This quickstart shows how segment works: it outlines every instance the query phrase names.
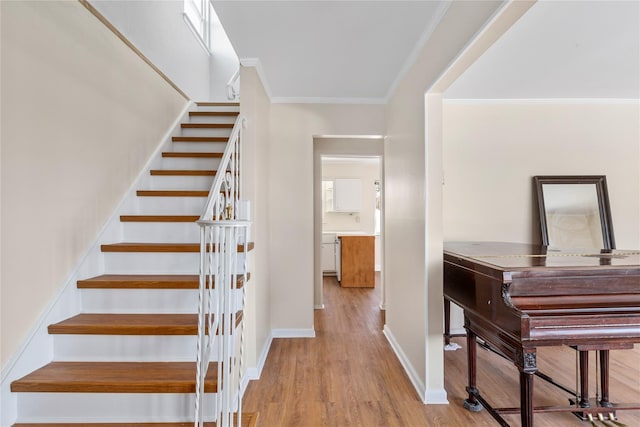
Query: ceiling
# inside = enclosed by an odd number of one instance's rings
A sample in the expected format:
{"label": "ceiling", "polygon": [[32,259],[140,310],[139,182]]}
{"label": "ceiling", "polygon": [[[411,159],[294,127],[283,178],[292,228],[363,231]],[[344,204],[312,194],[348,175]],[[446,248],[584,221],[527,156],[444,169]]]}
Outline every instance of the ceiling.
{"label": "ceiling", "polygon": [[640,0],[626,1],[539,1],[445,92],[445,98],[492,99],[612,98],[621,99],[640,99]]}
{"label": "ceiling", "polygon": [[[271,1],[214,0],[214,7],[241,61],[259,63],[268,92],[274,101],[301,102],[385,102],[396,81],[411,63],[417,50],[423,45],[451,2],[426,0],[354,1]],[[640,98],[640,1],[578,1],[542,0],[537,3],[500,39],[447,90],[444,98],[457,99],[594,98]]]}

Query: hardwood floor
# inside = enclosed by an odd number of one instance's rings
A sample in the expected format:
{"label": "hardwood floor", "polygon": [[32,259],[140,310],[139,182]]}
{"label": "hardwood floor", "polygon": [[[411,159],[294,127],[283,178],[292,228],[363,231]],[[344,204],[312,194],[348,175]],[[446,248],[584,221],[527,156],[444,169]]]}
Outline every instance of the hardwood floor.
{"label": "hardwood floor", "polygon": [[[371,426],[498,426],[486,411],[472,413],[462,408],[467,377],[465,339],[453,338],[463,349],[445,352],[445,385],[450,405],[423,405],[382,332],[383,322],[379,304],[379,284],[374,288],[341,288],[335,278],[324,277],[325,310],[315,310],[316,339],[274,339],[260,380],[251,382],[245,394],[243,411],[259,412],[258,425],[262,427]],[[484,396],[495,406],[519,406],[518,372],[513,364],[488,351],[479,349],[478,385]],[[640,402],[640,347],[633,350],[611,352],[611,400],[615,402]],[[538,361],[542,371],[571,388],[575,388],[575,352],[568,348],[544,348],[539,351]],[[567,394],[536,378],[535,385],[535,405],[563,405],[567,403]],[[581,426],[590,425],[567,413],[537,414],[535,418],[536,427]],[[618,420],[630,426],[640,426],[640,410],[618,412]],[[519,415],[509,415],[506,419],[513,426],[520,426]]]}

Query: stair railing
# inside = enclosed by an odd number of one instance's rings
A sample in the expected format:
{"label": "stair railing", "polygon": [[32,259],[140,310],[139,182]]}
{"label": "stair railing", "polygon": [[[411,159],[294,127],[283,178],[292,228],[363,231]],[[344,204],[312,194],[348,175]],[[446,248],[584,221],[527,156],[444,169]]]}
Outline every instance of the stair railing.
{"label": "stair railing", "polygon": [[235,101],[239,99],[239,87],[240,67],[232,76],[228,82],[226,87],[227,89],[227,98],[231,101]]}
{"label": "stair railing", "polygon": [[[241,133],[246,120],[240,115],[235,123],[213,182],[205,208],[197,223],[200,227],[200,263],[196,381],[195,426],[202,427],[206,418],[215,422],[218,427],[241,426],[241,377],[243,368],[244,322],[239,314],[245,305],[247,273],[248,232],[249,222],[242,219],[240,206],[241,194],[240,175]],[[205,404],[205,393],[209,392],[205,386],[205,379],[212,361],[217,361],[217,389],[212,409],[210,401]],[[238,296],[240,278],[242,283],[241,296]]]}

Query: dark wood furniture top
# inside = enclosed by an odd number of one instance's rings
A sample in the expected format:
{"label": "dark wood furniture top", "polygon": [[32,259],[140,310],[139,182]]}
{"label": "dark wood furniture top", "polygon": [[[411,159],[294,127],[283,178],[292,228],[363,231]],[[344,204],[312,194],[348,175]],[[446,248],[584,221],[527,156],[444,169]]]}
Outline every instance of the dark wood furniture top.
{"label": "dark wood furniture top", "polygon": [[[499,410],[492,408],[480,395],[475,383],[475,339],[480,337],[498,352],[514,362],[520,372],[522,426],[533,425],[533,376],[536,372],[536,346],[569,345],[581,350],[594,350],[607,351],[611,349],[630,348],[640,340],[640,252],[619,250],[550,250],[544,246],[509,243],[477,242],[461,242],[444,244],[444,297],[463,307],[469,347],[469,398],[465,403],[472,409],[479,409],[479,404],[487,408],[500,423]],[[605,401],[605,409],[611,411],[609,402]],[[598,413],[599,409],[594,407],[589,410]]]}

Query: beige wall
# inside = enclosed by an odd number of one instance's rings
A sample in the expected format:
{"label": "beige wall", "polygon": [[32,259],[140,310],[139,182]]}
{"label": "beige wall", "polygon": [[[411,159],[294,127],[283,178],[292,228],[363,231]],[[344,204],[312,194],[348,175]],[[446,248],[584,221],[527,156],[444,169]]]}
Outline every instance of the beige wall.
{"label": "beige wall", "polygon": [[533,175],[606,175],[617,248],[640,249],[640,105],[636,103],[546,104],[525,103],[463,105],[452,103],[444,107],[444,153],[445,175],[444,198],[444,228],[446,240],[494,240],[522,242],[539,242],[532,181]]}
{"label": "beige wall", "polygon": [[250,200],[251,204],[250,218],[252,222],[250,239],[256,243],[255,248],[250,257],[251,263],[249,267],[251,278],[247,287],[247,302],[245,323],[247,327],[246,348],[246,366],[252,367],[257,365],[262,352],[268,342],[271,332],[271,306],[269,272],[270,213],[269,208],[269,182],[265,177],[269,174],[270,164],[265,159],[269,150],[269,121],[270,101],[254,68],[241,67],[242,93],[241,114],[248,119],[247,126],[242,134],[243,170],[243,199]]}
{"label": "beige wall", "polygon": [[360,212],[355,213],[339,212],[325,212],[323,220],[323,231],[360,231],[370,234],[374,234],[375,230],[375,199],[376,195],[375,186],[375,181],[379,181],[381,177],[379,164],[365,163],[355,161],[352,163],[343,163],[335,164],[323,162],[322,168],[323,180],[332,180],[338,178],[353,178],[361,180],[361,198],[362,203]]}
{"label": "beige wall", "polygon": [[[444,390],[442,343],[442,144],[440,134],[440,97],[436,94],[428,100],[429,112],[426,108],[425,94],[496,9],[500,2],[453,2],[427,43],[419,53],[414,64],[400,82],[387,106],[387,138],[385,142],[385,282],[387,286],[386,332],[395,342],[396,349],[416,387],[425,401],[442,403],[446,398]],[[429,122],[425,123],[428,112]]]}
{"label": "beige wall", "polygon": [[1,321],[2,367],[20,345],[79,260],[83,256],[118,203],[187,102],[113,35],[78,2],[48,2],[0,2],[1,12],[2,157],[1,172],[2,224]]}
{"label": "beige wall", "polygon": [[272,104],[271,109],[270,150],[268,157],[261,160],[269,163],[269,175],[263,179],[268,179],[270,188],[270,243],[269,250],[272,318],[271,327],[275,329],[313,330],[314,290],[313,286],[314,258],[314,207],[313,188],[314,178],[313,135],[384,135],[384,105],[286,104]]}

